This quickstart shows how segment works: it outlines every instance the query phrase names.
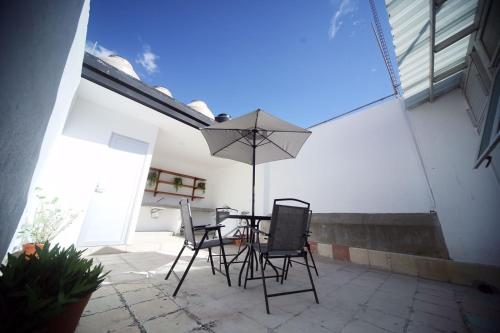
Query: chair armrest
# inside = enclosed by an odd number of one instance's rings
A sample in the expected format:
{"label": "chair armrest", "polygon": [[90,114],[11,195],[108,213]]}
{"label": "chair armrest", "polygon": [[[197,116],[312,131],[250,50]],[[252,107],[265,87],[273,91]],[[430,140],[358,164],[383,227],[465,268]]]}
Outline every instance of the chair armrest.
{"label": "chair armrest", "polygon": [[225,226],[223,225],[219,224],[214,226],[210,225],[204,226],[204,228],[203,229],[207,231],[212,231],[217,230]]}
{"label": "chair armrest", "polygon": [[193,229],[196,230],[202,230],[211,225],[199,225],[197,226],[193,226]]}

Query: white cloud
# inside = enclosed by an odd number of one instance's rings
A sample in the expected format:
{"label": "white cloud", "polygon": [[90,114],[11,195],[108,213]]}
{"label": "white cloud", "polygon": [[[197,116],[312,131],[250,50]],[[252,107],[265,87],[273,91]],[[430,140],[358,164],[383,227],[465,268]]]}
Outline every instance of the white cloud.
{"label": "white cloud", "polygon": [[96,40],[96,42],[88,41],[87,39],[85,47],[85,51],[90,53],[98,57],[111,55],[116,54],[116,52],[112,50],[110,50],[106,48],[101,45],[100,46]]}
{"label": "white cloud", "polygon": [[375,68],[371,68],[371,72],[375,72],[378,70]]}
{"label": "white cloud", "polygon": [[334,14],[331,19],[329,31],[329,40],[333,40],[341,27],[343,23],[342,18],[346,15],[355,11],[356,7],[355,0],[341,0],[338,8]]}
{"label": "white cloud", "polygon": [[142,54],[139,54],[135,62],[139,64],[150,74],[154,73],[158,71],[158,67],[156,63],[156,62],[159,57],[158,55],[154,54],[151,50],[149,45],[144,45],[143,49],[144,49]]}

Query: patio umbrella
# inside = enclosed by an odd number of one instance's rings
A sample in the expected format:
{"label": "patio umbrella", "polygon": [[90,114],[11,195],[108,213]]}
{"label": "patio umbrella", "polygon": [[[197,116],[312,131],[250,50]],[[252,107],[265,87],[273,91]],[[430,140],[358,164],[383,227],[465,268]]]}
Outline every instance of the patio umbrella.
{"label": "patio umbrella", "polygon": [[279,160],[294,158],[297,156],[302,146],[312,132],[291,124],[259,109],[257,110],[234,119],[212,125],[201,130],[210,149],[211,155],[241,162],[252,165],[252,216],[255,215],[255,166],[259,164]]}

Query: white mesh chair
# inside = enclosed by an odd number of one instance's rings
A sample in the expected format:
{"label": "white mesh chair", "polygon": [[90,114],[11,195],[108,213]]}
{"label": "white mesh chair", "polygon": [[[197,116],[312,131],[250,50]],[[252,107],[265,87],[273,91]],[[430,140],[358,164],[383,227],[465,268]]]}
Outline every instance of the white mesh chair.
{"label": "white mesh chair", "polygon": [[[268,234],[256,228],[252,231],[267,236],[268,240],[267,244],[260,244],[259,236],[254,238],[258,241],[252,244],[254,250],[260,253],[261,279],[262,280],[267,313],[270,313],[269,309],[268,298],[306,292],[313,292],[317,304],[319,302],[308,262],[308,258],[306,246],[308,230],[309,208],[309,203],[296,199],[287,198],[274,200],[272,216]],[[288,259],[302,257],[308,273],[311,288],[270,294],[267,294],[266,279],[281,277],[282,283],[287,261]],[[265,262],[270,264],[274,270],[275,266],[271,264],[270,259],[280,259],[284,259],[282,273],[270,276],[265,276]],[[245,287],[248,279],[248,265],[245,281]]]}
{"label": "white mesh chair", "polygon": [[[173,294],[174,298],[176,296],[188,272],[200,249],[208,249],[211,266],[213,275],[215,275],[215,271],[212,254],[212,247],[220,247],[222,260],[224,265],[226,279],[229,287],[231,283],[228,270],[224,248],[224,240],[221,236],[220,228],[224,227],[220,224],[215,226],[206,226],[194,227],[193,224],[190,205],[188,199],[184,199],[179,202],[181,213],[181,217],[184,228],[184,233],[185,241],[179,253],[165,278],[166,281],[173,271],[173,270],[186,247],[195,252],[192,257],[175,290]],[[204,231],[201,241],[197,242],[195,236],[195,230],[200,230]],[[218,233],[218,239],[209,239],[209,233],[214,231]]]}

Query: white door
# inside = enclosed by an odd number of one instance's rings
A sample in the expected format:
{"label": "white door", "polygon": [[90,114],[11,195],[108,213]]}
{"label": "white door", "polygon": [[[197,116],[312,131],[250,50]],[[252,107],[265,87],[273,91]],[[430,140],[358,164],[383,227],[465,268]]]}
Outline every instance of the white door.
{"label": "white door", "polygon": [[147,143],[114,133],[113,132],[102,165],[102,174],[98,180],[79,236],[78,245],[83,246],[114,245],[121,245],[126,243],[127,235],[131,220],[133,207],[140,188],[139,183],[144,167],[148,147]]}

